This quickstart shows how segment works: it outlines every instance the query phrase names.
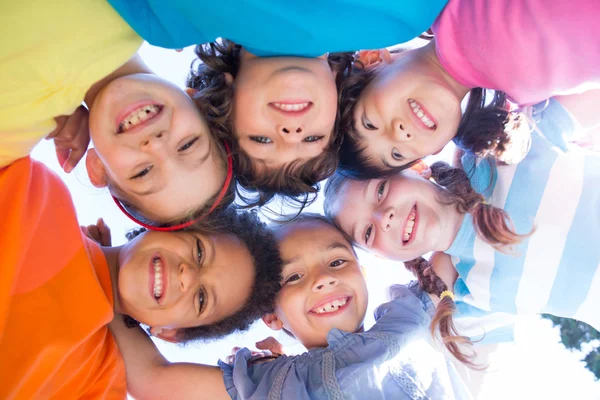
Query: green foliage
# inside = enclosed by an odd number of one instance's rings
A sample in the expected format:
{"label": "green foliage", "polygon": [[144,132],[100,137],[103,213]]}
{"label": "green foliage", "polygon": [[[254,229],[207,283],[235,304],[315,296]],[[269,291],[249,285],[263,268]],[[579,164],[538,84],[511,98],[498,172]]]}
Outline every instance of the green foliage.
{"label": "green foliage", "polygon": [[[552,320],[553,326],[559,326],[560,330],[561,340],[567,349],[581,351],[583,343],[588,343],[595,340],[600,340],[600,332],[588,325],[582,322],[573,319],[557,317],[547,314],[542,314],[542,317]],[[597,344],[583,359],[587,367],[596,377],[596,379],[600,379],[600,345]]]}

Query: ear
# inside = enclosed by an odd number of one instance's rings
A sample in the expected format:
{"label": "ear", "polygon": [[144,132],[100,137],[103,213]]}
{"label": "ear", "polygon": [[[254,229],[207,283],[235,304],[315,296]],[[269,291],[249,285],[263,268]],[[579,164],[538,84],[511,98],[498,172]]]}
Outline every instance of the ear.
{"label": "ear", "polygon": [[102,161],[93,147],[87,151],[86,160],[86,167],[90,181],[94,186],[98,188],[102,188],[107,186],[106,170]]}
{"label": "ear", "polygon": [[186,94],[191,98],[193,99],[196,93],[197,93],[197,89],[193,89],[193,88],[186,87],[185,90]]}
{"label": "ear", "polygon": [[231,73],[224,73],[225,80],[228,85],[231,86],[233,83],[234,79]]}
{"label": "ear", "polygon": [[381,64],[391,64],[392,60],[391,56],[388,50],[384,48],[385,49],[373,50],[362,50],[358,52],[355,59],[361,62],[365,70],[371,69]]}
{"label": "ear", "polygon": [[278,317],[275,313],[267,313],[269,314],[264,314],[262,317],[263,322],[271,329],[277,331],[282,329],[283,327],[283,322]]}
{"label": "ear", "polygon": [[431,169],[428,164],[423,161],[424,160],[419,160],[418,162],[413,165],[412,165],[410,169],[416,172],[422,177],[425,179],[429,180],[431,177],[432,173]]}
{"label": "ear", "polygon": [[155,327],[151,327],[150,329],[150,333],[154,336],[159,338],[162,340],[172,343],[179,343],[179,341],[177,337],[178,330],[176,329],[159,328]]}

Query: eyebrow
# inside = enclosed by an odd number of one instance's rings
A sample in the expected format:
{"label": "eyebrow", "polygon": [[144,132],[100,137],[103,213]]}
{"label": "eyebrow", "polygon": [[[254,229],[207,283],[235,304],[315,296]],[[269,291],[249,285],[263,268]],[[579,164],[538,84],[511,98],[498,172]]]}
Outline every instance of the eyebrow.
{"label": "eyebrow", "polygon": [[132,193],[133,193],[138,196],[143,196],[147,195],[152,194],[161,190],[167,185],[165,184],[161,185],[156,185],[152,186],[148,189],[140,192],[137,191],[132,189]]}
{"label": "eyebrow", "polygon": [[331,244],[324,250],[328,251],[341,248],[341,249],[350,250],[347,244],[339,242],[335,242]]}

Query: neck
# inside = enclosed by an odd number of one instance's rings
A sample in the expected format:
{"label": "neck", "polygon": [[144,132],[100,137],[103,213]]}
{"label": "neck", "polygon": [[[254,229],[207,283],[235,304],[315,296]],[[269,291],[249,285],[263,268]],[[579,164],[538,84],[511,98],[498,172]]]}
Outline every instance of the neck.
{"label": "neck", "polygon": [[441,63],[437,54],[435,43],[435,38],[426,45],[422,47],[417,49],[421,54],[424,57],[433,65],[439,70],[440,75],[447,83],[450,88],[457,97],[457,98],[462,99],[465,97],[472,88],[463,85],[451,76]]}
{"label": "neck", "polygon": [[122,247],[121,245],[116,247],[101,247],[107,262],[110,274],[113,294],[114,309],[115,313],[122,313],[119,300],[118,281],[119,268],[118,259],[119,253]]}
{"label": "neck", "polygon": [[442,227],[440,239],[438,243],[435,247],[434,251],[440,251],[444,252],[450,248],[457,236],[464,219],[464,214],[459,213],[456,209],[454,205],[445,205],[446,209],[446,219],[445,223]]}
{"label": "neck", "polygon": [[120,67],[109,75],[94,84],[86,93],[84,100],[88,108],[91,108],[94,101],[99,92],[109,83],[114,80],[123,76],[141,73],[147,73],[152,74],[153,72],[144,62],[137,52],[133,57]]}

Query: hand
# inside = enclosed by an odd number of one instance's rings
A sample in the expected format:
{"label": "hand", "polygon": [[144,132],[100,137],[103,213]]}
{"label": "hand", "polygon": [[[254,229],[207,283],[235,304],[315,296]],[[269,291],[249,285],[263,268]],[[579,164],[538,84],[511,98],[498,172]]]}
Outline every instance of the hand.
{"label": "hand", "polygon": [[76,109],[74,113],[68,116],[60,116],[55,119],[57,125],[56,129],[49,134],[46,139],[54,139],[54,143],[58,162],[66,173],[70,173],[86,153],[90,139],[89,130],[89,111],[82,105]]}
{"label": "hand", "polygon": [[[267,338],[255,343],[255,345],[259,351],[251,351],[252,359],[256,361],[261,361],[259,360],[255,360],[264,357],[275,356],[270,359],[264,361],[269,361],[274,358],[276,358],[284,354],[284,352],[282,344],[272,337]],[[242,348],[236,346],[231,350],[231,354],[226,357],[225,362],[231,365],[233,365],[235,358],[236,353]],[[249,361],[252,363],[252,360]]]}
{"label": "hand", "polygon": [[80,227],[83,233],[89,238],[95,241],[102,246],[108,247],[112,245],[111,234],[110,229],[105,223],[102,218],[99,218],[96,225],[82,226]]}
{"label": "hand", "polygon": [[271,354],[276,355],[281,355],[285,354],[282,344],[273,337],[267,337],[267,338],[255,343],[255,345],[258,349],[263,350],[270,351]]}

